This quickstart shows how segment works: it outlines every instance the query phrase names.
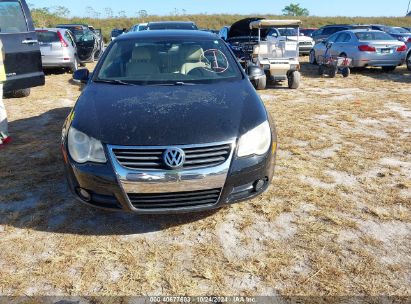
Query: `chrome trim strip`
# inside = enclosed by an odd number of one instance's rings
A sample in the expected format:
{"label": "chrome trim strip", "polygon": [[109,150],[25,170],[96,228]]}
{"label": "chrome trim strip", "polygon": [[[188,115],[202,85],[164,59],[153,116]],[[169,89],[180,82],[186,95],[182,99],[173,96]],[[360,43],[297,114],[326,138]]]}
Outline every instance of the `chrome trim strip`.
{"label": "chrome trim strip", "polygon": [[[217,188],[223,188],[226,180],[227,176],[235,150],[236,141],[233,138],[231,141],[192,145],[158,146],[123,146],[107,145],[109,157],[120,185],[125,193],[124,193],[131,208],[133,208],[128,198],[127,193],[155,193],[176,192],[205,190]],[[213,167],[171,170],[134,170],[123,167],[118,161],[112,149],[139,149],[143,150],[156,149],[165,149],[173,147],[184,149],[191,148],[197,148],[223,145],[225,144],[231,145],[230,155],[223,164]]]}

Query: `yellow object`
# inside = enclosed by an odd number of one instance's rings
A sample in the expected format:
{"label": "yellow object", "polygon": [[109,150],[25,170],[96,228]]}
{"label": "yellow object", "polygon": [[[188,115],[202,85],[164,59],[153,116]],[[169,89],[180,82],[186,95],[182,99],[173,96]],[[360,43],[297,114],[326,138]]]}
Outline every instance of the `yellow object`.
{"label": "yellow object", "polygon": [[2,41],[0,39],[0,82],[4,82],[6,79],[6,75],[4,63],[4,54]]}

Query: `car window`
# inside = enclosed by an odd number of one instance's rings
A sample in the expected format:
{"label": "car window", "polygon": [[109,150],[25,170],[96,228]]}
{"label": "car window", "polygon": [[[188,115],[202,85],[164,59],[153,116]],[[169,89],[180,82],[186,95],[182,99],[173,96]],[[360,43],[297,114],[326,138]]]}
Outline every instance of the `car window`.
{"label": "car window", "polygon": [[27,32],[28,30],[27,24],[25,18],[22,8],[18,0],[11,0],[9,1],[0,1],[0,33],[10,33]]}
{"label": "car window", "polygon": [[201,82],[217,81],[241,78],[242,74],[235,60],[223,40],[193,40],[188,38],[184,40],[162,40],[154,39],[147,40],[122,40],[115,42],[109,50],[100,69],[96,72],[97,80],[118,80],[142,84],[156,83]]}
{"label": "car window", "polygon": [[326,40],[328,44],[330,42],[335,42],[337,38],[339,35],[337,32],[336,34],[332,35]]}
{"label": "car window", "polygon": [[42,43],[47,43],[60,42],[60,40],[57,33],[52,31],[42,30],[38,30],[40,31],[36,31],[37,37],[39,42]]}
{"label": "car window", "polygon": [[315,37],[323,34],[323,29],[319,29],[315,31],[310,35],[313,37]]}
{"label": "car window", "polygon": [[75,44],[75,43],[72,37],[68,31],[65,32],[65,37],[68,42],[69,40],[69,42],[74,48]]}
{"label": "car window", "polygon": [[343,43],[348,42],[351,40],[351,36],[347,33],[340,33],[336,39],[335,42],[339,42]]}
{"label": "car window", "polygon": [[267,36],[278,37],[279,35],[279,31],[276,29],[270,29],[267,35]]}
{"label": "car window", "polygon": [[372,32],[366,31],[368,32],[358,32],[355,34],[358,39],[358,40],[363,41],[382,40],[398,40],[396,39],[390,35],[384,32],[377,32],[379,31]]}

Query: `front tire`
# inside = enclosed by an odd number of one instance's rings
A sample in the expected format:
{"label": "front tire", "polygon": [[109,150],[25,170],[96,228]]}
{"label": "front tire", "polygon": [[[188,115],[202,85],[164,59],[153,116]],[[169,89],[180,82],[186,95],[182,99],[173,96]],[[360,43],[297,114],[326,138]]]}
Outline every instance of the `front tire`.
{"label": "front tire", "polygon": [[301,76],[300,72],[296,71],[294,71],[290,73],[288,77],[288,87],[291,89],[298,89],[300,85],[301,77]]}
{"label": "front tire", "polygon": [[30,88],[26,88],[28,89],[13,90],[15,91],[6,92],[4,93],[4,97],[9,98],[22,98],[27,97],[29,96],[31,92]]}
{"label": "front tire", "polygon": [[393,72],[396,68],[396,66],[383,66],[382,69],[384,72]]}
{"label": "front tire", "polygon": [[317,64],[317,62],[315,52],[314,50],[311,50],[309,54],[309,60],[310,64],[314,64],[313,65]]}
{"label": "front tire", "polygon": [[411,51],[407,56],[406,63],[407,68],[410,72],[411,70]]}
{"label": "front tire", "polygon": [[257,80],[256,79],[256,84],[255,86],[257,90],[264,90],[266,87],[266,77],[263,77],[261,78]]}

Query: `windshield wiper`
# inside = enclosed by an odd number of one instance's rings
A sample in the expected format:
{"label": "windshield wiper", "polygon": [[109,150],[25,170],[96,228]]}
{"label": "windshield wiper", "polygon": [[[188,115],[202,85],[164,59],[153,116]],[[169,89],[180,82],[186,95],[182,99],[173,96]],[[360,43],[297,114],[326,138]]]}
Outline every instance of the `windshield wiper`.
{"label": "windshield wiper", "polygon": [[107,83],[111,84],[122,85],[135,86],[135,84],[126,82],[119,80],[110,80],[98,79],[100,80],[96,80],[93,82],[102,83]]}

